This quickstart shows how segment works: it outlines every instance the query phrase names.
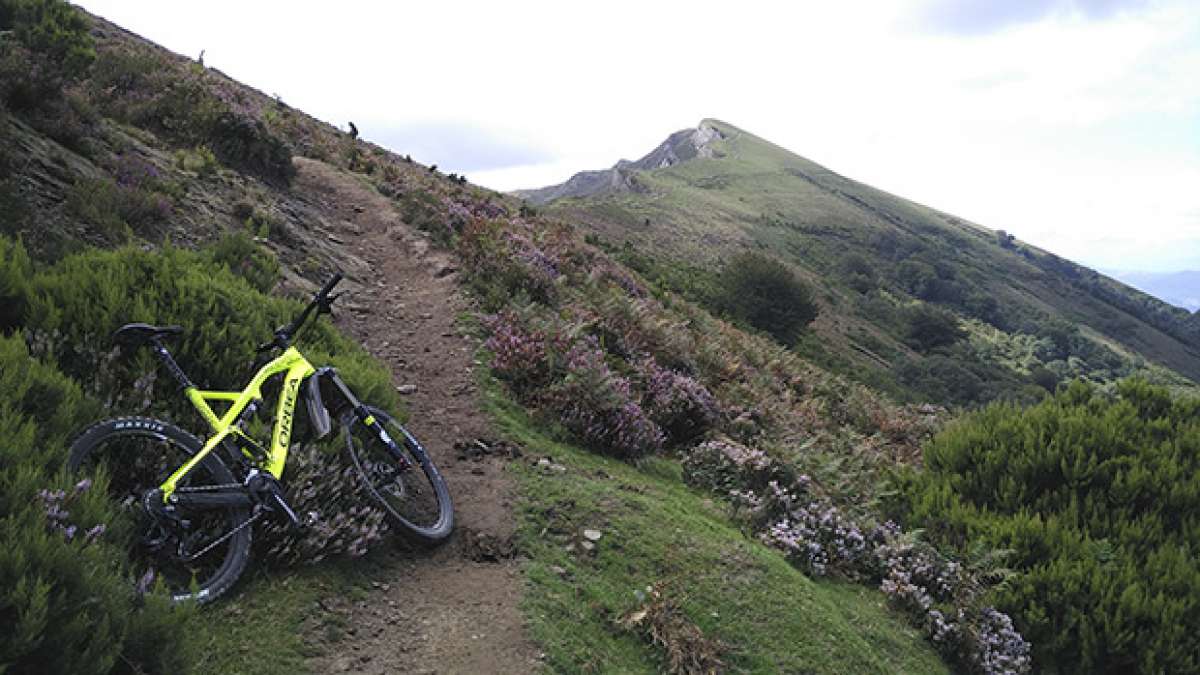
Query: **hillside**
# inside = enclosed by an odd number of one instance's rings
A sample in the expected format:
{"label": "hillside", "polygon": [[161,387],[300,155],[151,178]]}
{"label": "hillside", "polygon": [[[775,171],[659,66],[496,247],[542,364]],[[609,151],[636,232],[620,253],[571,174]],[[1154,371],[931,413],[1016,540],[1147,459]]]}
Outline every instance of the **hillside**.
{"label": "hillside", "polygon": [[[665,671],[946,672],[950,664],[981,658],[990,624],[951,651],[929,643],[926,626],[877,592],[881,570],[842,572],[840,562],[812,569],[781,543],[769,541],[713,477],[734,475],[745,458],[756,482],[801,486],[809,503],[836,515],[840,537],[872,533],[871,566],[893,551],[912,552],[891,530],[874,530],[868,491],[895,462],[910,462],[944,419],[940,412],[900,408],[684,301],[653,298],[644,279],[585,241],[570,225],[523,211],[520,203],[340,132],[277,100],[56,0],[0,1],[0,380],[0,518],[12,555],[0,556],[0,613],[21,617],[22,630],[0,637],[0,669],[52,672],[66,658],[72,672],[379,672],[478,671],[655,672]],[[138,412],[197,426],[167,378],[156,378],[148,358],[121,359],[107,347],[112,329],[126,321],[180,322],[189,332],[172,350],[204,386],[235,386],[261,337],[336,267],[348,275],[334,326],[321,324],[314,340],[371,400],[402,412],[448,476],[460,526],[452,542],[430,553],[378,540],[363,512],[346,512],[336,456],[294,451],[292,497],[310,499],[309,485],[334,504],[338,537],[308,556],[271,549],[218,606],[169,613],[148,593],[145,612],[114,564],[123,552],[101,536],[62,537],[43,508],[38,491],[79,485],[58,471],[71,433],[99,417]],[[123,627],[91,635],[79,622]],[[22,21],[47,22],[53,30],[29,31]],[[21,590],[54,586],[56,593],[38,596]],[[278,636],[270,651],[260,649],[263,634]]]}
{"label": "hillside", "polygon": [[[714,271],[739,251],[763,251],[786,262],[815,289],[821,309],[809,336],[795,348],[816,361],[906,399],[972,404],[1001,396],[1028,398],[1033,381],[1045,386],[1077,376],[1105,383],[1138,371],[1172,383],[1184,383],[1167,369],[1195,381],[1200,375],[1200,332],[1192,315],[1114,280],[999,232],[855,182],[727,123],[706,119],[696,129],[677,132],[644,158],[603,171],[581,173],[561,185],[514,193],[592,230],[603,245],[628,264],[701,302],[721,284]],[[931,348],[912,339],[912,313],[922,302],[951,311],[967,334],[955,342]]]}

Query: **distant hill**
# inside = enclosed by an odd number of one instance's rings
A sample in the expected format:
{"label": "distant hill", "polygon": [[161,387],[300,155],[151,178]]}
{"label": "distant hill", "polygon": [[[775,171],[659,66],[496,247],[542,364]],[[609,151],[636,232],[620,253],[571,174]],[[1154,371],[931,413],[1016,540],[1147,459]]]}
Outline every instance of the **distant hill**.
{"label": "distant hill", "polygon": [[1194,312],[1200,309],[1200,271],[1181,271],[1166,273],[1142,272],[1116,272],[1112,274],[1125,283],[1175,306],[1184,308]]}
{"label": "distant hill", "polygon": [[[1026,392],[1034,380],[1045,386],[1076,376],[1105,382],[1157,364],[1193,379],[1200,379],[1200,333],[1191,313],[1009,235],[856,182],[725,122],[707,119],[694,128],[678,131],[637,162],[620,161],[610,169],[579,173],[560,185],[515,192],[530,202],[592,229],[595,237],[633,267],[698,301],[720,290],[717,271],[733,253],[761,250],[787,263],[817,290],[823,311],[797,349],[810,358],[901,397],[969,403]],[[969,335],[953,345],[921,349],[911,340],[915,308],[923,304],[952,311]]]}

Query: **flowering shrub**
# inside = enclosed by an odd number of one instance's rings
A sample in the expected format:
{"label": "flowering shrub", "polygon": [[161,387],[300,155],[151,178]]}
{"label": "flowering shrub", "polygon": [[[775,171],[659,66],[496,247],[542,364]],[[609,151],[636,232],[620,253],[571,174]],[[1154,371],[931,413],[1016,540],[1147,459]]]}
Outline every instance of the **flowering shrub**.
{"label": "flowering shrub", "polygon": [[662,428],[671,445],[681,445],[699,436],[715,423],[718,417],[718,409],[716,400],[704,385],[692,378],[672,370],[660,367],[652,357],[646,357],[635,365],[644,389],[643,403],[648,415]]}
{"label": "flowering shrub", "polygon": [[493,333],[484,345],[493,355],[491,367],[496,376],[508,383],[517,394],[524,395],[548,384],[552,375],[551,355],[549,342],[551,338],[543,332],[526,328],[514,314],[507,312],[484,318],[484,325]]}
{"label": "flowering shrub", "polygon": [[459,233],[475,216],[468,207],[457,201],[449,198],[443,198],[443,206],[446,210],[448,215],[446,226],[451,233]]}
{"label": "flowering shrub", "polygon": [[593,280],[609,283],[620,288],[630,297],[637,299],[645,298],[647,294],[645,287],[641,284],[627,271],[615,265],[609,264],[595,271],[590,275]]}
{"label": "flowering shrub", "polygon": [[333,555],[362,556],[374,544],[381,540],[388,529],[383,511],[375,505],[354,468],[340,460],[341,453],[327,453],[315,446],[305,446],[288,455],[288,500],[296,512],[311,522],[309,526],[295,533],[280,519],[265,520],[259,540],[267,556],[274,561],[289,564],[313,564]]}
{"label": "flowering shrub", "polygon": [[546,242],[538,240],[532,233],[509,230],[502,221],[474,218],[465,225],[459,240],[459,251],[464,260],[464,268],[470,271],[468,280],[481,297],[485,308],[495,310],[506,306],[512,298],[522,295],[544,304],[551,304],[557,295],[556,282],[563,274],[565,262]]}
{"label": "flowering shrub", "polygon": [[552,296],[554,283],[561,275],[561,261],[538,246],[529,236],[520,233],[506,232],[505,237],[511,261],[522,279],[521,287],[533,297],[538,299],[547,300]]}
{"label": "flowering shrub", "polygon": [[908,614],[944,656],[971,672],[994,674],[1025,673],[1031,669],[1030,645],[1013,627],[1010,617],[989,607],[977,608],[985,585],[967,573],[963,566],[910,536],[904,536],[899,527],[890,521],[865,529],[828,500],[818,495],[815,483],[805,474],[789,478],[789,472],[764,452],[723,438],[698,445],[684,460],[684,476],[688,483],[725,494],[762,542],[783,552],[791,562],[815,577],[836,573],[849,578],[878,581],[880,589],[892,605]]}
{"label": "flowering shrub", "polygon": [[139,599],[132,590],[132,569],[126,563],[127,550],[121,544],[131,523],[107,497],[102,481],[69,480],[62,470],[74,427],[100,415],[99,404],[86,397],[81,387],[48,362],[32,357],[20,335],[0,335],[0,485],[0,625],[0,666],[8,672],[31,673],[183,672],[193,660],[184,624],[192,610],[186,607],[171,607],[169,599],[159,592]]}
{"label": "flowering shrub", "polygon": [[572,347],[565,357],[565,377],[552,387],[545,398],[557,413],[564,426],[578,434],[591,446],[624,459],[634,459],[659,450],[665,440],[662,431],[636,401],[629,380],[613,373],[605,361],[605,355],[593,339],[583,339]]}
{"label": "flowering shrub", "polygon": [[741,496],[734,499],[734,504],[761,506],[761,500],[755,491],[765,488],[770,481],[782,476],[782,467],[761,450],[746,446],[727,438],[720,438],[707,441],[692,449],[683,457],[683,477],[688,484],[722,494]]}
{"label": "flowering shrub", "polygon": [[484,324],[493,332],[485,345],[493,353],[492,370],[499,378],[509,383],[514,393],[524,402],[540,408],[592,447],[608,454],[627,459],[637,458],[661,449],[664,441],[663,431],[641,405],[629,379],[620,376],[608,366],[605,353],[593,336],[574,338],[566,325],[554,324],[547,327],[530,327],[532,321],[523,319],[513,311],[484,318]]}
{"label": "flowering shrub", "polygon": [[81,179],[70,189],[67,199],[67,205],[72,214],[84,221],[99,228],[104,235],[117,240],[123,240],[130,230],[142,231],[152,225],[164,222],[172,212],[172,202],[166,195],[141,187],[121,185],[108,178]]}
{"label": "flowering shrub", "polygon": [[975,664],[978,670],[985,673],[1017,673],[1028,672],[1032,665],[1030,653],[1031,645],[1014,629],[1012,619],[1007,615],[989,606],[983,610],[976,626],[975,639],[976,643]]}
{"label": "flowering shrub", "polygon": [[[73,500],[89,490],[93,483],[91,479],[85,478],[76,483],[70,493],[62,489],[53,490],[43,489],[38,492],[38,499],[43,505],[47,528],[51,531],[60,532],[68,543],[73,541],[78,531],[78,526],[70,522],[70,512],[65,509]],[[82,541],[85,546],[97,540],[107,529],[107,525],[103,523],[97,523],[82,534]]]}
{"label": "flowering shrub", "polygon": [[759,538],[767,544],[783,551],[796,565],[817,576],[824,576],[832,566],[848,576],[861,576],[864,569],[869,569],[867,540],[858,526],[841,514],[837,507],[822,500],[813,499],[805,494],[812,481],[802,474],[797,480],[793,489],[784,488],[774,481],[768,483],[766,494],[759,500],[758,518],[770,522]]}

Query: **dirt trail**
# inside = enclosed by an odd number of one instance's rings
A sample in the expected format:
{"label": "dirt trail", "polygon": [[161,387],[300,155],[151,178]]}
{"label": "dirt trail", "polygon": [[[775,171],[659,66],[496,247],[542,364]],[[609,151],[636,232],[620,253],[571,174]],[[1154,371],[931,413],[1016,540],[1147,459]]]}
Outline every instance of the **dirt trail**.
{"label": "dirt trail", "polygon": [[416,385],[416,391],[405,396],[411,412],[410,429],[425,444],[448,481],[455,504],[456,533],[449,543],[429,552],[401,550],[365,600],[337,599],[329,609],[345,617],[345,638],[327,646],[326,654],[310,663],[315,672],[407,673],[525,673],[538,669],[537,648],[527,639],[518,607],[523,581],[516,561],[477,562],[481,548],[510,541],[514,527],[512,486],[503,474],[502,459],[492,455],[460,461],[454,443],[494,437],[479,403],[472,373],[475,344],[455,331],[455,319],[469,307],[458,289],[451,257],[430,248],[426,240],[401,220],[390,202],[352,176],[320,162],[297,158],[298,175],[293,190],[325,213],[330,228],[324,235],[362,261],[348,268],[351,294],[339,308],[337,323],[392,369],[395,385]]}

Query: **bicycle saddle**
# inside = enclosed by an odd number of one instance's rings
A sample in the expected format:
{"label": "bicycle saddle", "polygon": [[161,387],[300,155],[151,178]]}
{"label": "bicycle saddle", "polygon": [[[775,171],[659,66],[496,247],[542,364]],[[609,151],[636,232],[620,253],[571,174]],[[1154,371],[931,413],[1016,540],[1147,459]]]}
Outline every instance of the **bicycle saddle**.
{"label": "bicycle saddle", "polygon": [[113,335],[113,341],[125,345],[135,346],[148,343],[155,339],[180,335],[183,331],[182,326],[156,326],[144,323],[129,323],[118,329]]}

